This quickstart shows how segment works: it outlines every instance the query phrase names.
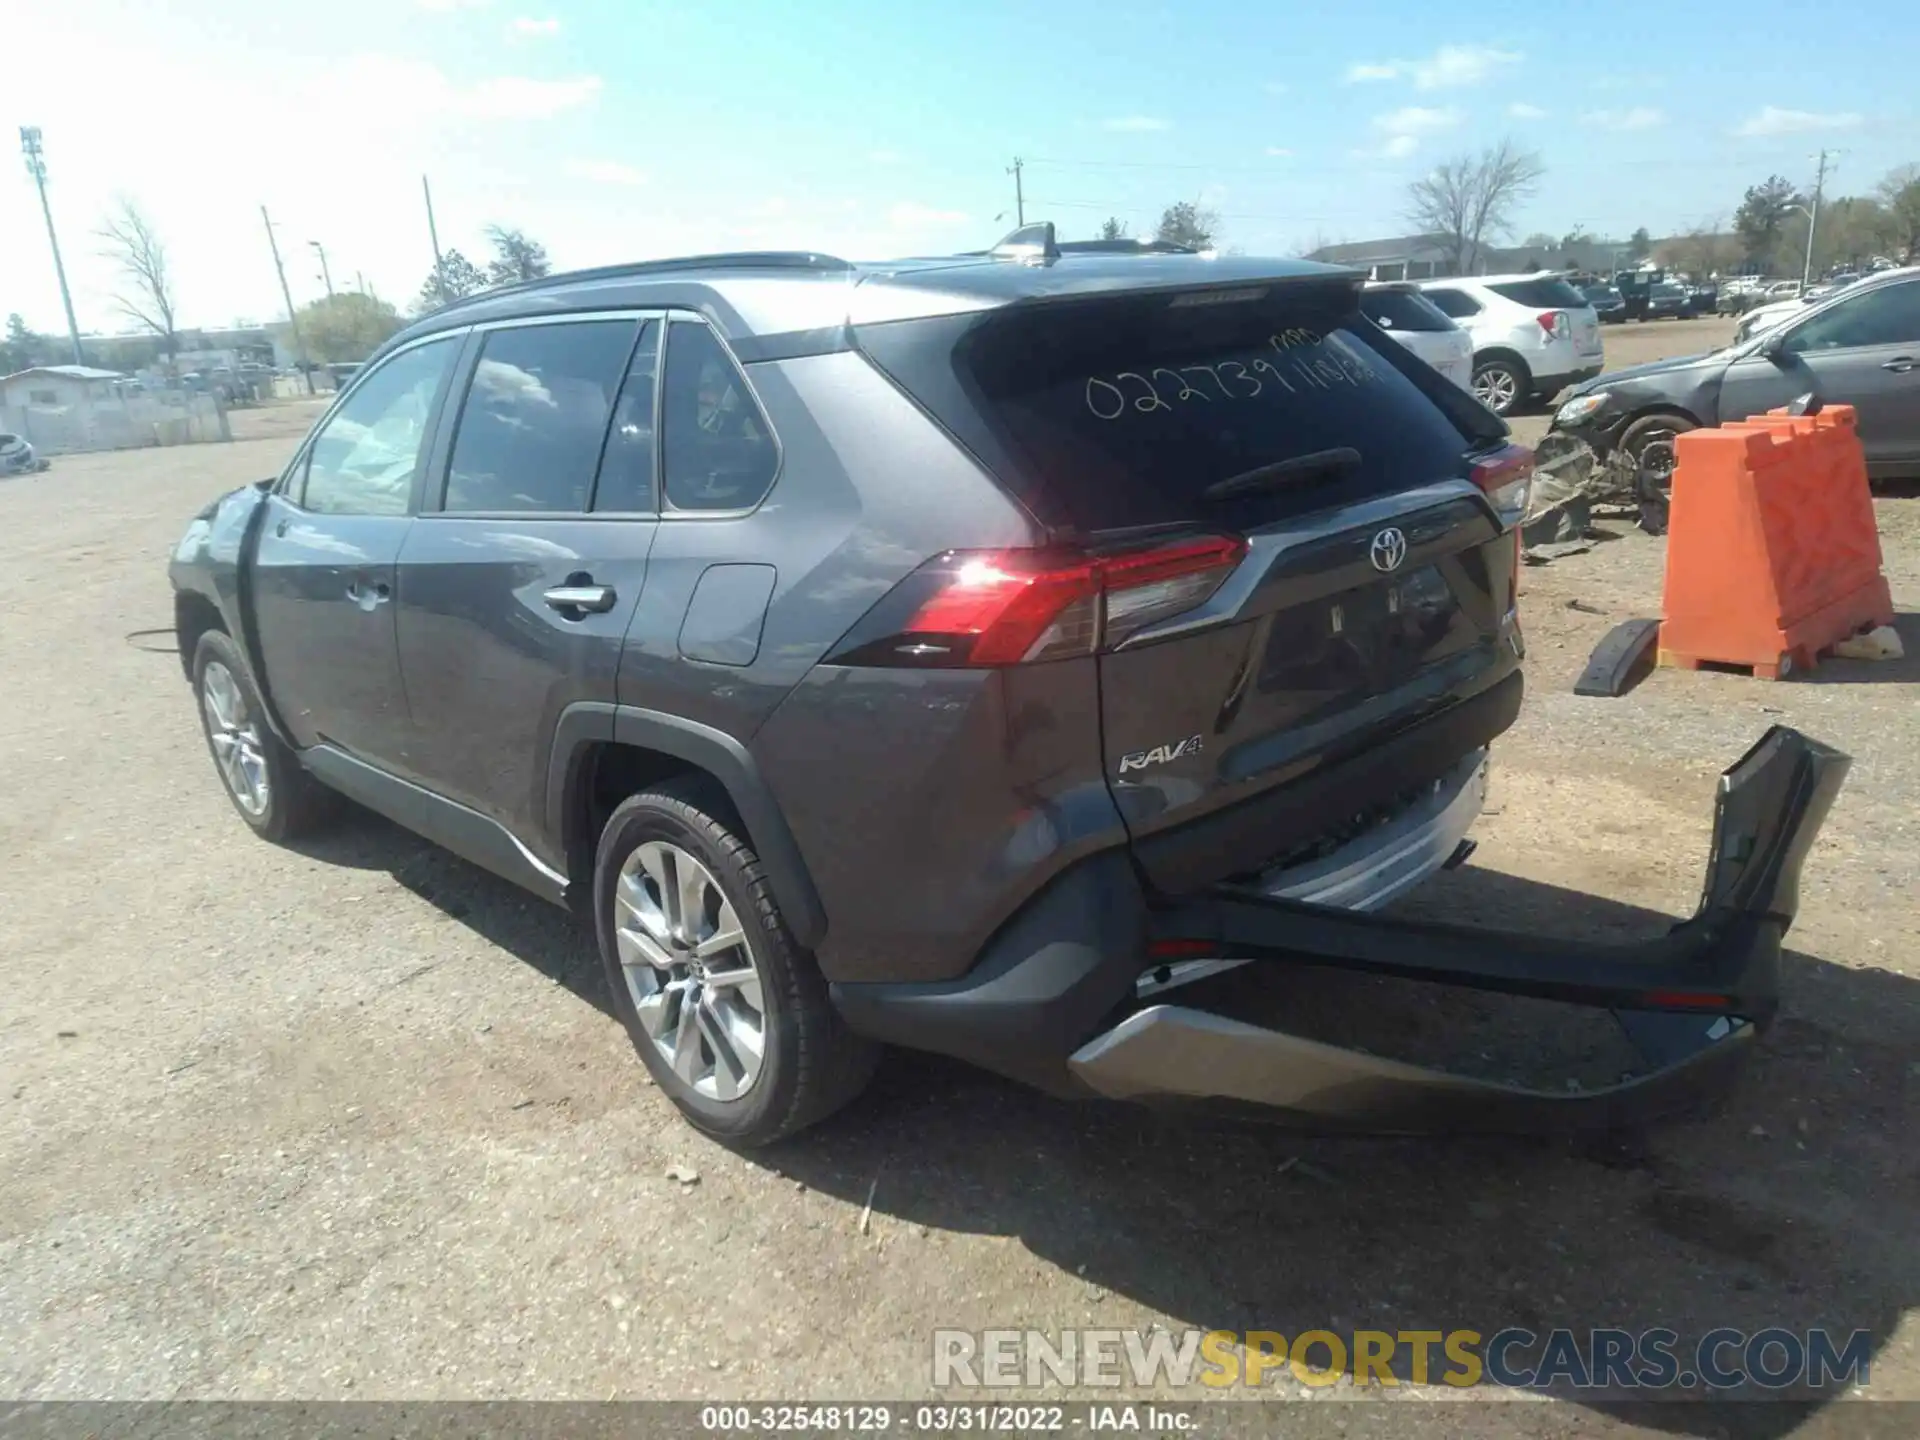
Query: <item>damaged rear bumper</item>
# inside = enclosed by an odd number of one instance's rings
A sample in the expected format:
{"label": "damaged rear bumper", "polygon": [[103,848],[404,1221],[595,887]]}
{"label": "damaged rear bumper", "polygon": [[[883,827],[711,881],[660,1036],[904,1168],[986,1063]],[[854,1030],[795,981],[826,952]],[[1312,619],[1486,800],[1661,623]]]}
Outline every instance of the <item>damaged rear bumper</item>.
{"label": "damaged rear bumper", "polygon": [[[892,1043],[949,1053],[1058,1091],[1146,1101],[1196,1101],[1252,1107],[1319,1127],[1386,1133],[1604,1128],[1640,1123],[1683,1109],[1722,1086],[1778,1009],[1781,948],[1797,910],[1801,867],[1850,764],[1845,754],[1778,726],[1721,777],[1703,898],[1696,914],[1650,942],[1610,945],[1329,909],[1224,886],[1179,905],[1149,905],[1126,864],[1107,856],[1015,918],[969,977],[938,985],[836,985],[833,997],[854,1029]],[[1153,967],[1198,959],[1331,967],[1596,1007],[1612,1013],[1646,1062],[1643,1072],[1603,1090],[1531,1089],[1479,1080],[1325,1044],[1194,1007],[1139,1003],[1134,982]]]}

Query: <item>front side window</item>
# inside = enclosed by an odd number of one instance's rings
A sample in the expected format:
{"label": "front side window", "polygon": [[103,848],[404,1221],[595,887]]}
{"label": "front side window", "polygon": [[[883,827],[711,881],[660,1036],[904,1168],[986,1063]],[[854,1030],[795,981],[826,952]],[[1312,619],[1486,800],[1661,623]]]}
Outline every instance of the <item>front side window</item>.
{"label": "front side window", "polygon": [[677,511],[726,511],[747,509],[759,503],[774,480],[779,457],[769,427],[737,366],[707,324],[687,321],[669,327],[661,401],[662,467],[667,504]]}
{"label": "front side window", "polygon": [[300,502],[305,509],[321,514],[404,515],[408,512],[414,477],[424,449],[437,395],[460,344],[458,337],[448,336],[406,350],[385,361],[347,396],[316,436],[309,450]]}
{"label": "front side window", "polygon": [[1793,353],[1809,353],[1846,348],[1920,343],[1920,282],[1909,282],[1875,289],[1838,302],[1798,326],[1786,339],[1786,348]]}
{"label": "front side window", "polygon": [[443,508],[449,512],[585,512],[616,394],[629,361],[637,327],[632,320],[601,320],[507,328],[488,332],[462,410],[452,452]]}

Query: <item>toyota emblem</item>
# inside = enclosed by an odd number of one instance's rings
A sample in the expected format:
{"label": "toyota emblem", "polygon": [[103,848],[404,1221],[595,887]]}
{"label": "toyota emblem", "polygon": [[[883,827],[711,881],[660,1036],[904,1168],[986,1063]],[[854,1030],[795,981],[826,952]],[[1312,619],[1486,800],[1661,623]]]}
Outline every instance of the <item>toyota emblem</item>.
{"label": "toyota emblem", "polygon": [[1399,528],[1389,527],[1380,531],[1373,537],[1370,548],[1370,560],[1375,569],[1383,573],[1396,571],[1404,562],[1408,548],[1405,534]]}

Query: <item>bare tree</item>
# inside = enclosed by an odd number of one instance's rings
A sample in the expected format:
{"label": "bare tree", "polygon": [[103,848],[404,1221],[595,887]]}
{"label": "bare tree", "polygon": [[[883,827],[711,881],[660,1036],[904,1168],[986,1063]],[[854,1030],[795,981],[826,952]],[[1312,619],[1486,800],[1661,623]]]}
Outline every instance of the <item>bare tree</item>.
{"label": "bare tree", "polygon": [[517,228],[493,224],[486,227],[486,236],[496,253],[496,258],[489,264],[486,274],[487,284],[496,286],[539,279],[551,274],[551,265],[544,247]]}
{"label": "bare tree", "polygon": [[1466,273],[1479,259],[1484,241],[1509,231],[1514,209],[1534,192],[1545,171],[1538,154],[1518,148],[1511,139],[1504,139],[1477,155],[1465,154],[1442,163],[1432,173],[1410,185],[1408,217],[1425,232],[1443,237],[1456,273]]}
{"label": "bare tree", "polygon": [[1157,226],[1155,238],[1160,241],[1183,245],[1198,250],[1205,250],[1213,245],[1220,228],[1220,217],[1217,211],[1203,207],[1194,201],[1179,201],[1166,207]]}
{"label": "bare tree", "polygon": [[1667,243],[1665,248],[1682,271],[1703,278],[1737,262],[1740,243],[1737,237],[1724,229],[1724,215],[1714,215],[1689,228],[1684,234]]}
{"label": "bare tree", "polygon": [[1878,190],[1879,197],[1888,212],[1888,233],[1896,256],[1911,264],[1920,259],[1920,165],[1908,164],[1895,169],[1882,182]]}
{"label": "bare tree", "polygon": [[163,352],[170,360],[178,351],[175,296],[166,248],[153,226],[134,201],[122,197],[96,232],[104,256],[114,262],[120,271],[121,287],[114,296],[116,306],[127,318],[159,337]]}

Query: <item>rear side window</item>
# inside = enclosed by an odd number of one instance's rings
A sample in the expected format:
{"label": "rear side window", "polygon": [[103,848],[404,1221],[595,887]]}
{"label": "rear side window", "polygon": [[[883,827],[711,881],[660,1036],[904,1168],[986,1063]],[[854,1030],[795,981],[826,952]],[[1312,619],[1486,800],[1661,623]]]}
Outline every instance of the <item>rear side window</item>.
{"label": "rear side window", "polygon": [[631,319],[513,327],[487,333],[459,421],[446,487],[444,510],[467,512],[583,512],[586,508],[608,422],[632,350],[636,327]]}
{"label": "rear side window", "polygon": [[1395,290],[1364,291],[1361,301],[1361,312],[1384,329],[1399,331],[1431,332],[1456,330],[1449,318],[1428,300],[1416,292]]}
{"label": "rear side window", "polygon": [[662,467],[667,504],[676,511],[729,511],[750,509],[765,496],[778,469],[778,454],[770,430],[738,367],[706,323],[690,320],[669,326],[661,405]]}
{"label": "rear side window", "polygon": [[1445,314],[1456,319],[1478,314],[1482,307],[1471,297],[1458,290],[1436,289],[1421,292],[1426,299]]}
{"label": "rear side window", "polygon": [[1543,278],[1522,281],[1493,283],[1488,286],[1490,290],[1506,299],[1531,308],[1542,309],[1582,308],[1589,303],[1568,281],[1555,278]]}
{"label": "rear side window", "polygon": [[[1085,532],[1183,522],[1250,527],[1308,508],[1459,475],[1468,440],[1451,418],[1399,367],[1405,353],[1360,318],[1348,287],[1288,285],[1220,301],[1202,291],[1010,308],[974,322],[951,349],[957,386],[942,385],[932,366],[920,373],[893,373],[959,434],[970,417],[983,425],[1016,473],[1001,476],[1041,517]],[[1349,447],[1360,463],[1230,499],[1207,498],[1208,486],[1276,462]],[[975,413],[956,426],[948,412],[962,400]]]}

